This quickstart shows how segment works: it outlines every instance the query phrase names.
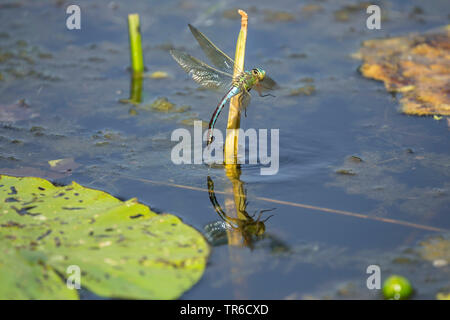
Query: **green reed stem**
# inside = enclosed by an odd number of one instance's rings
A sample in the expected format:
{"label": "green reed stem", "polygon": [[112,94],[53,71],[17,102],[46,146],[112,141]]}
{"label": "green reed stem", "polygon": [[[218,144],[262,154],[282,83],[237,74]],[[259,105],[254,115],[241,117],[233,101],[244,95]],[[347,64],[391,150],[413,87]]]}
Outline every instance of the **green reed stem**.
{"label": "green reed stem", "polygon": [[139,14],[129,14],[128,17],[129,34],[130,46],[130,52],[131,62],[132,68],[134,75],[139,75],[143,73],[144,69],[143,54],[142,49],[141,34],[140,29]]}

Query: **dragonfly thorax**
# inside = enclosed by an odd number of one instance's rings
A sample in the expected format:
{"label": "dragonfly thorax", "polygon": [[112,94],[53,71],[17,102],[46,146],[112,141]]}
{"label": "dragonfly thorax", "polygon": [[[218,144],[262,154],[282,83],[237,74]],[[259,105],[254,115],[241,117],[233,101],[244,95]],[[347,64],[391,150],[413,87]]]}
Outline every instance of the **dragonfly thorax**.
{"label": "dragonfly thorax", "polygon": [[252,87],[259,83],[259,82],[264,80],[265,76],[265,72],[263,69],[255,68],[250,71],[246,71],[242,73],[242,74],[235,78],[234,85],[235,86],[245,89],[247,91],[251,91]]}

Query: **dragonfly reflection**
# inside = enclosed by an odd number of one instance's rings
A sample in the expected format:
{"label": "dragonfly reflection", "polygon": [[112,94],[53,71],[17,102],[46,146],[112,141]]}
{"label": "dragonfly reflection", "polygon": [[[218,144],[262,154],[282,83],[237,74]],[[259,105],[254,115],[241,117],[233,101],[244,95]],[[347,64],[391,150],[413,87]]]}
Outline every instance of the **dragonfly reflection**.
{"label": "dragonfly reflection", "polygon": [[248,203],[246,199],[246,190],[242,191],[245,196],[239,198],[237,208],[240,218],[235,218],[227,215],[220,205],[215,195],[214,188],[214,184],[211,178],[208,175],[207,179],[209,198],[215,210],[221,219],[221,221],[214,222],[207,225],[205,227],[206,236],[212,245],[220,245],[227,241],[227,231],[238,232],[242,235],[243,245],[253,248],[253,242],[264,238],[266,229],[265,222],[274,215],[270,215],[263,220],[261,220],[263,213],[274,210],[274,208],[270,209],[261,210],[250,215],[246,210]]}

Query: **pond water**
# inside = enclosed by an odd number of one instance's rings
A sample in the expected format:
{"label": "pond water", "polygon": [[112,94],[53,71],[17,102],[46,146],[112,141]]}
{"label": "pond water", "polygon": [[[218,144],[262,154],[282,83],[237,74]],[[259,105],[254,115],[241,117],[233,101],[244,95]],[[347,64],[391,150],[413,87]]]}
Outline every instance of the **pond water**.
{"label": "pond water", "polygon": [[[75,181],[83,185],[104,190],[122,199],[135,197],[158,212],[171,212],[202,232],[207,224],[220,220],[208,195],[208,176],[213,181],[217,199],[224,209],[230,195],[221,193],[232,188],[223,168],[204,165],[175,165],[170,158],[172,148],[171,133],[178,128],[194,129],[189,123],[194,119],[208,121],[222,93],[199,90],[168,53],[169,48],[181,49],[207,61],[186,25],[190,22],[232,57],[240,25],[237,8],[245,9],[249,16],[246,68],[261,66],[281,85],[273,97],[261,98],[254,94],[246,116],[240,121],[243,128],[279,129],[279,173],[274,175],[260,175],[259,165],[242,165],[240,179],[247,194],[248,213],[275,208],[261,217],[273,215],[265,224],[265,236],[248,247],[222,245],[214,247],[203,278],[182,299],[261,299],[340,298],[379,298],[379,291],[366,289],[367,265],[380,265],[383,279],[394,272],[410,278],[419,298],[432,298],[449,283],[449,267],[435,268],[432,262],[421,258],[420,242],[433,237],[448,239],[450,227],[450,140],[447,120],[407,116],[399,112],[399,97],[386,92],[382,83],[363,78],[357,70],[361,62],[350,57],[364,40],[426,31],[448,24],[450,5],[449,1],[379,1],[383,17],[381,30],[367,30],[365,5],[355,1],[220,1],[213,4],[209,1],[81,1],[81,30],[68,30],[65,25],[66,1],[10,1],[0,4],[0,173],[16,175],[37,175],[63,185]],[[165,71],[170,77],[162,79],[144,78],[141,104],[136,105],[120,102],[129,97],[130,83],[127,13],[140,13],[146,69],[150,72]],[[177,107],[190,106],[178,112],[161,112],[150,106],[156,99],[165,97]],[[48,160],[74,158],[71,168],[50,171]],[[215,128],[226,128],[227,115],[224,110]]]}

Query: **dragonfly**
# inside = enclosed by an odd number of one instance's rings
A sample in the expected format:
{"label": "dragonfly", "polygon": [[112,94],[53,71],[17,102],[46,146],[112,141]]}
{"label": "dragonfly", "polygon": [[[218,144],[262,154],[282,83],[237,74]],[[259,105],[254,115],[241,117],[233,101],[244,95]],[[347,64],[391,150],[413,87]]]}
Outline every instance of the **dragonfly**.
{"label": "dragonfly", "polygon": [[253,249],[253,242],[265,238],[273,239],[273,236],[265,234],[266,228],[264,223],[274,215],[270,215],[261,221],[261,217],[264,212],[275,210],[275,208],[270,209],[260,210],[257,218],[255,220],[256,212],[250,215],[246,210],[248,205],[246,189],[242,190],[242,192],[246,198],[240,196],[236,208],[240,215],[240,218],[235,218],[226,214],[221,207],[215,195],[214,187],[214,183],[210,176],[207,177],[208,194],[211,202],[222,221],[217,221],[207,224],[204,228],[205,232],[205,236],[212,245],[220,245],[227,237],[227,230],[234,232],[237,232],[242,235],[243,244]]}
{"label": "dragonfly", "polygon": [[250,92],[254,88],[258,93],[260,97],[274,96],[266,92],[278,88],[277,84],[273,79],[266,75],[266,71],[261,68],[254,68],[248,71],[238,69],[237,75],[233,76],[235,66],[235,62],[215,45],[202,33],[190,24],[189,25],[190,30],[199,44],[201,48],[213,65],[213,67],[184,52],[174,49],[170,51],[171,55],[182,68],[186,72],[199,84],[204,87],[212,89],[222,89],[227,91],[218,104],[210,120],[208,128],[207,146],[211,144],[214,139],[212,132],[222,110],[230,99],[237,96],[240,111],[244,110],[246,117],[247,115],[246,110],[250,102],[251,97]]}

